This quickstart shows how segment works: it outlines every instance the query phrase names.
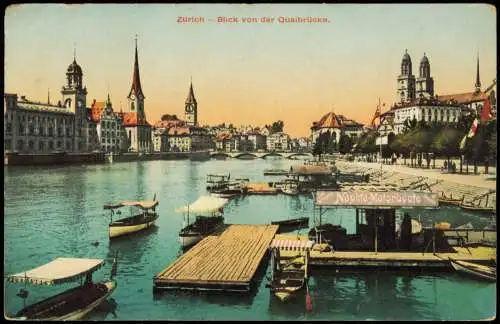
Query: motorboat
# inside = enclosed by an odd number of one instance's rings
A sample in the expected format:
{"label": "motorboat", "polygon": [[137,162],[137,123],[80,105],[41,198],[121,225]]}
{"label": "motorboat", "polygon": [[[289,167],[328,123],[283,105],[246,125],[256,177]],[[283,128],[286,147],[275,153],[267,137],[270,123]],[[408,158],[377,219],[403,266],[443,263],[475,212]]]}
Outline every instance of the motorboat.
{"label": "motorboat", "polygon": [[[25,307],[19,311],[13,316],[5,316],[10,320],[77,320],[81,319],[105,301],[113,292],[116,288],[117,284],[113,277],[116,272],[116,256],[113,263],[110,279],[92,283],[92,274],[103,266],[105,260],[99,259],[69,258],[58,258],[46,264],[30,270],[7,276],[7,281],[14,283],[24,283],[26,288],[27,284],[46,286],[63,284],[80,281],[80,285],[65,291],[59,294]],[[21,289],[17,295],[23,299],[25,304],[29,294],[26,289]]]}
{"label": "motorboat", "polygon": [[[152,227],[158,217],[158,215],[155,210],[156,206],[160,203],[156,199],[156,194],[152,201],[121,201],[117,203],[104,205],[104,210],[110,210],[110,222],[108,228],[110,239],[134,233]],[[120,209],[124,207],[132,207],[140,211],[131,211],[131,216],[117,220],[113,220],[114,214],[121,215]]]}
{"label": "motorboat", "polygon": [[[185,219],[186,225],[179,231],[179,241],[182,248],[187,248],[194,245],[208,235],[209,235],[216,231],[224,225],[223,208],[229,201],[228,199],[211,196],[203,196],[189,205],[176,209],[176,212],[180,212],[185,214]],[[195,221],[190,224],[190,215],[195,215]]]}

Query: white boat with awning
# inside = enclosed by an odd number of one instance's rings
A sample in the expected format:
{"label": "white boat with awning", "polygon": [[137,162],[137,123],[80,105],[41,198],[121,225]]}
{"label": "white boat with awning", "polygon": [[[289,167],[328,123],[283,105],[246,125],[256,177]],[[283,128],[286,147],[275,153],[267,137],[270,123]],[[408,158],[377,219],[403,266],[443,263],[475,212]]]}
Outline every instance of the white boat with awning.
{"label": "white boat with awning", "polygon": [[[154,225],[154,223],[158,217],[158,215],[155,210],[156,206],[160,203],[156,199],[156,194],[152,201],[122,201],[115,203],[105,205],[103,209],[110,210],[109,237],[113,238],[137,232],[148,228]],[[139,212],[135,212],[128,217],[113,221],[114,214],[121,215],[120,209],[124,207],[134,207],[135,209],[139,209]]]}
{"label": "white boat with awning", "polygon": [[[58,258],[46,264],[33,269],[7,276],[7,282],[16,283],[24,283],[26,288],[28,284],[45,286],[62,284],[80,280],[80,286],[76,287],[54,296],[23,308],[12,317],[7,316],[8,319],[19,320],[77,320],[82,318],[87,314],[98,306],[108,298],[116,288],[117,283],[112,278],[116,269],[116,256],[115,258],[110,279],[94,283],[92,281],[92,273],[101,268],[104,264],[104,260],[100,259],[68,258]],[[21,289],[17,295],[26,301],[29,295],[26,289]]]}
{"label": "white boat with awning", "polygon": [[[179,240],[182,247],[185,248],[193,245],[198,242],[204,237],[212,233],[223,226],[224,222],[223,211],[224,206],[230,201],[228,199],[211,196],[203,196],[194,202],[186,206],[182,207],[176,209],[176,212],[185,213],[185,219],[186,225],[181,230],[179,234]],[[189,222],[190,215],[196,215],[195,221],[191,225]]]}

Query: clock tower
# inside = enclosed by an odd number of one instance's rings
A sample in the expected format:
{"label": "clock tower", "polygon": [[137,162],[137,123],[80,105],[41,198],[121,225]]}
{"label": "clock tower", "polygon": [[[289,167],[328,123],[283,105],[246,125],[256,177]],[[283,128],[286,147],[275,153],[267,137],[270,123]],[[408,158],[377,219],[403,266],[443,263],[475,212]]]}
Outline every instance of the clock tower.
{"label": "clock tower", "polygon": [[196,99],[194,95],[193,87],[191,82],[189,91],[185,104],[185,118],[189,126],[198,126],[197,113],[197,103]]}

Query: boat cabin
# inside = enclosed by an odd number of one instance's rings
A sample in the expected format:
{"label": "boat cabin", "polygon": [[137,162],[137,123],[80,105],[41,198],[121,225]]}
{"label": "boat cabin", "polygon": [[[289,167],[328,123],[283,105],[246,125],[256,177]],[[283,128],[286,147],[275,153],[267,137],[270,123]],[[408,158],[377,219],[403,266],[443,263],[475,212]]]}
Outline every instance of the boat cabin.
{"label": "boat cabin", "polygon": [[[449,251],[451,248],[440,230],[433,228],[423,232],[421,226],[418,235],[419,241],[414,236],[413,227],[409,214],[405,216],[399,227],[396,223],[396,210],[404,210],[415,208],[433,209],[438,207],[438,197],[433,193],[418,191],[384,190],[372,191],[316,191],[314,203],[319,212],[319,217],[314,219],[315,225],[309,233],[310,238],[314,238],[317,243],[327,242],[336,250],[367,251],[408,251],[414,249],[421,252],[426,251]],[[355,209],[355,234],[346,234],[346,229],[339,225],[323,224],[322,218],[327,210],[341,208]],[[399,233],[395,230],[400,227]]]}
{"label": "boat cabin", "polygon": [[207,185],[206,189],[209,191],[226,189],[228,186],[230,179],[230,174],[226,175],[222,174],[209,174],[207,175],[207,179],[206,181]]}

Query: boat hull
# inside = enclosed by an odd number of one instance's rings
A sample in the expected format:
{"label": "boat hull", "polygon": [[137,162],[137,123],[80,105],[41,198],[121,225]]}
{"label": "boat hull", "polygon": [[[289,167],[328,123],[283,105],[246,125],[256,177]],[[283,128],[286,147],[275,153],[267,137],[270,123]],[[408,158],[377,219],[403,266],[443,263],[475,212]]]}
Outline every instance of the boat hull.
{"label": "boat hull", "polygon": [[79,320],[83,318],[106,300],[114,291],[116,289],[117,283],[115,280],[108,280],[106,281],[100,282],[105,285],[107,289],[106,293],[85,307],[60,316],[55,316],[44,318],[43,317],[29,318],[25,316],[19,317],[5,317],[9,320],[51,320],[58,321]]}
{"label": "boat hull", "polygon": [[151,220],[141,224],[129,225],[118,226],[114,225],[113,226],[109,225],[109,235],[110,239],[119,237],[137,232],[144,230],[153,226],[157,218],[158,217],[156,217]]}
{"label": "boat hull", "polygon": [[450,259],[452,267],[457,271],[464,274],[475,277],[475,278],[489,281],[496,282],[496,269],[493,273],[493,268],[462,261],[456,261]]}
{"label": "boat hull", "polygon": [[179,235],[179,241],[182,248],[186,248],[192,246],[200,241],[204,237],[201,235]]}

